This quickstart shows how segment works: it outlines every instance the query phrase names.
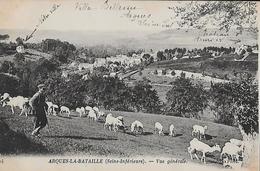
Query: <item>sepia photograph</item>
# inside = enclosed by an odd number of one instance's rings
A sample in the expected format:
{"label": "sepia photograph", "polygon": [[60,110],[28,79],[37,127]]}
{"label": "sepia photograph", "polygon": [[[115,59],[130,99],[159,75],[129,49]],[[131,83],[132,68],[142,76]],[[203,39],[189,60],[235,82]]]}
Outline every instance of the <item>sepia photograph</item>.
{"label": "sepia photograph", "polygon": [[87,168],[95,170],[117,170],[122,167],[131,170],[234,170],[255,171],[259,170],[258,59],[258,35],[260,2],[254,1],[181,1],[103,0],[0,0],[0,171],[9,170],[83,170]]}

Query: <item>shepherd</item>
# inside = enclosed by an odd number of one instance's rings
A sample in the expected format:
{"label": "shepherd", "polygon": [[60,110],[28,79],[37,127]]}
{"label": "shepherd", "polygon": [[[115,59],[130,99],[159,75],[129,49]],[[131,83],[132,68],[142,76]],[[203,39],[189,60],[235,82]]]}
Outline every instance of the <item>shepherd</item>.
{"label": "shepherd", "polygon": [[30,100],[30,105],[31,105],[34,118],[34,130],[32,131],[32,135],[38,137],[39,137],[40,133],[40,130],[44,128],[47,124],[48,122],[46,114],[46,110],[48,107],[45,101],[46,100],[45,93],[45,85],[43,84],[41,84],[37,86],[39,90],[33,96]]}

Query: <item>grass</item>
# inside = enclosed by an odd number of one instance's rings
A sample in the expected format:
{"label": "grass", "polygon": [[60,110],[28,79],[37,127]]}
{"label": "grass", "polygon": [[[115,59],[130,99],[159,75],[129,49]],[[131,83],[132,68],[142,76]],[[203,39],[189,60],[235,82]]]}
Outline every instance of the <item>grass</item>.
{"label": "grass", "polygon": [[[126,133],[120,132],[113,132],[108,130],[104,130],[102,121],[98,122],[91,121],[86,118],[79,118],[75,112],[72,112],[72,116],[68,118],[64,116],[48,116],[50,128],[44,128],[41,133],[43,137],[39,138],[31,137],[32,125],[32,118],[23,116],[13,115],[10,113],[10,109],[0,108],[2,120],[6,123],[0,122],[0,125],[7,127],[4,129],[0,129],[1,133],[7,130],[12,130],[12,132],[22,132],[22,134],[7,134],[6,137],[10,143],[8,148],[4,147],[2,143],[0,147],[2,154],[15,154],[17,155],[26,153],[61,155],[83,155],[100,156],[131,157],[144,156],[159,157],[184,158],[190,162],[190,158],[187,151],[188,144],[193,138],[191,134],[193,124],[207,125],[208,129],[206,132],[206,139],[202,141],[210,145],[217,143],[222,147],[229,139],[233,138],[242,139],[238,129],[236,128],[219,124],[192,119],[160,115],[139,113],[123,112],[111,112],[115,116],[123,115],[126,125],[129,126],[133,121],[138,120],[142,122],[144,126],[144,135],[132,135],[128,129]],[[207,162],[213,165],[220,166],[219,156],[220,152],[215,152],[215,153],[207,155]],[[154,122],[159,121],[164,127],[165,136],[159,136],[154,134]],[[177,136],[173,137],[168,136],[168,128],[170,124],[174,124]],[[19,143],[22,150],[9,151],[9,149],[18,145]],[[37,144],[41,147],[34,146],[27,151],[27,148],[32,146],[30,144]],[[21,138],[19,142],[16,143],[11,141]],[[44,149],[42,151],[38,149]]]}

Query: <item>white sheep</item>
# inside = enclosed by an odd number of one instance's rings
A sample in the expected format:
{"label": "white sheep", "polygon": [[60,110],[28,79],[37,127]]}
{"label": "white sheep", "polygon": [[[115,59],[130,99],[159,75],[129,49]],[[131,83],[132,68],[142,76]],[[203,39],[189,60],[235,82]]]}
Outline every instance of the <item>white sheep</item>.
{"label": "white sheep", "polygon": [[227,154],[228,157],[231,157],[232,161],[237,161],[239,160],[240,152],[243,156],[243,146],[238,147],[238,146],[229,142],[227,142],[223,148],[220,156],[220,159],[222,159],[224,154]]}
{"label": "white sheep", "polygon": [[79,108],[81,109],[80,117],[83,117],[81,116],[86,114],[85,108],[83,107]]}
{"label": "white sheep", "polygon": [[65,106],[61,106],[60,109],[60,114],[65,113],[67,113],[68,117],[70,117],[70,109],[69,108]]}
{"label": "white sheep", "polygon": [[90,113],[88,112],[94,109],[93,108],[89,106],[86,106],[85,109],[86,114]]}
{"label": "white sheep", "polygon": [[109,130],[112,131],[112,128],[115,132],[119,129],[117,128],[124,125],[123,124],[119,119],[114,117],[111,115],[110,115],[106,117],[106,122],[105,120],[104,128],[108,127]]}
{"label": "white sheep", "polygon": [[59,107],[57,106],[59,105],[53,104],[51,108],[52,108],[52,114],[56,116],[58,114],[56,113]]}
{"label": "white sheep", "polygon": [[174,125],[172,123],[169,128],[169,136],[175,136]]}
{"label": "white sheep", "polygon": [[92,108],[95,112],[99,112],[98,106],[97,108],[96,106]]}
{"label": "white sheep", "polygon": [[123,116],[117,116],[119,117],[115,117],[122,122],[124,125],[124,121]]}
{"label": "white sheep", "polygon": [[219,145],[217,145],[217,144],[212,147],[211,147],[208,145],[198,140],[197,138],[192,138],[194,139],[190,141],[190,146],[188,147],[188,151],[192,160],[193,160],[193,158],[192,154],[194,153],[195,157],[199,160],[199,159],[196,153],[197,152],[199,151],[202,152],[202,156],[201,161],[202,162],[206,163],[206,159],[205,154],[207,153],[211,153],[215,151],[221,151],[221,149]]}
{"label": "white sheep", "polygon": [[21,96],[14,97],[10,97],[10,96],[4,100],[3,103],[3,107],[6,106],[10,106],[11,108],[12,114],[14,114],[14,108],[16,107],[20,107],[18,108],[22,110],[21,111],[20,116],[23,113],[25,105],[26,106],[28,106],[24,104],[29,102],[29,99]]}
{"label": "white sheep", "polygon": [[90,110],[87,117],[92,120],[97,121],[97,118],[96,113],[93,109],[91,110]]}
{"label": "white sheep", "polygon": [[82,112],[81,108],[77,107],[76,109],[76,113],[77,111],[81,117],[82,114]]}
{"label": "white sheep", "polygon": [[141,134],[143,131],[143,124],[139,121],[138,120],[134,121],[131,125],[131,132],[134,133],[140,132]]}
{"label": "white sheep", "polygon": [[159,135],[164,135],[163,130],[163,126],[158,122],[156,122],[155,125],[155,130],[154,131],[156,135],[157,132],[157,130]]}
{"label": "white sheep", "polygon": [[51,110],[53,110],[52,105],[53,107],[53,103],[51,102],[46,102],[47,106],[48,104],[47,114],[50,115],[54,112]]}
{"label": "white sheep", "polygon": [[198,125],[194,125],[193,128],[192,135],[193,137],[195,133],[197,135],[198,133],[199,136],[200,141],[203,136],[205,139],[205,131],[207,130],[207,126],[201,127],[203,126]]}
{"label": "white sheep", "polygon": [[235,138],[231,139],[230,138],[230,142],[235,145],[239,146],[243,146],[243,144],[244,144],[242,140],[234,139]]}
{"label": "white sheep", "polygon": [[26,118],[30,112],[31,114],[32,112],[32,108],[29,102],[30,101],[26,101],[25,103],[24,101],[23,107],[19,116],[22,116],[20,115],[25,114]]}
{"label": "white sheep", "polygon": [[0,102],[2,102],[6,100],[6,99],[10,97],[10,94],[8,93],[4,93],[0,98]]}
{"label": "white sheep", "polygon": [[100,112],[97,112],[97,119],[98,119],[106,114],[102,111],[98,111]]}

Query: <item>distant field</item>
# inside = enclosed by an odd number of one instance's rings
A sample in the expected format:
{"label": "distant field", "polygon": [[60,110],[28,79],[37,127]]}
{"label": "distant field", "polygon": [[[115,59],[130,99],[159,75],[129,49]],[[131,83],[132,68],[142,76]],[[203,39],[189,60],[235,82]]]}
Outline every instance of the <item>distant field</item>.
{"label": "distant field", "polygon": [[[14,115],[10,114],[10,109],[0,108],[0,128],[6,123],[15,134],[8,134],[9,130],[1,129],[0,130],[1,141],[3,136],[5,144],[1,143],[0,152],[4,154],[10,152],[5,150],[4,146],[8,144],[8,140],[12,142],[13,137],[17,137],[17,134],[23,134],[29,144],[38,144],[41,148],[30,150],[16,150],[16,148],[28,148],[19,146],[18,145],[23,143],[24,141],[14,144],[12,153],[17,154],[43,154],[77,155],[106,156],[129,157],[146,156],[159,157],[157,156],[185,159],[189,162],[190,160],[187,150],[189,143],[192,139],[191,134],[193,124],[207,125],[208,129],[206,133],[206,140],[202,141],[213,146],[216,142],[223,148],[224,143],[231,138],[241,138],[241,136],[238,129],[233,127],[223,125],[210,122],[206,122],[193,119],[175,117],[160,115],[139,113],[123,112],[111,112],[115,116],[123,115],[126,125],[130,125],[133,121],[138,120],[142,122],[144,126],[144,134],[135,136],[130,133],[129,130],[125,133],[121,132],[113,132],[106,130],[104,130],[102,121],[98,122],[89,121],[87,118],[79,118],[77,113],[73,113],[71,118],[50,116],[48,117],[50,125],[50,129],[46,128],[42,131],[42,138],[36,138],[31,136],[30,134],[32,130],[32,118],[23,116]],[[208,165],[213,165],[222,167],[219,158],[220,153],[215,152],[206,156]],[[154,134],[154,122],[159,121],[164,127],[165,136],[159,136]],[[177,137],[168,137],[168,126],[173,123],[176,129]]]}
{"label": "distant field", "polygon": [[214,59],[199,58],[193,59],[184,59],[173,61],[162,61],[156,62],[149,66],[151,68],[162,68],[180,70],[188,71],[198,73],[203,73],[203,70],[206,75],[212,76],[214,75],[218,78],[224,79],[226,76],[230,79],[235,79],[234,72],[239,73],[245,72],[250,73],[255,76],[258,69],[258,60],[254,60],[258,58],[258,57],[254,55],[252,55],[248,58],[253,60],[239,61],[234,61],[232,57],[226,57],[224,56]]}

